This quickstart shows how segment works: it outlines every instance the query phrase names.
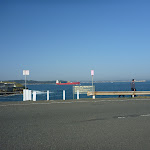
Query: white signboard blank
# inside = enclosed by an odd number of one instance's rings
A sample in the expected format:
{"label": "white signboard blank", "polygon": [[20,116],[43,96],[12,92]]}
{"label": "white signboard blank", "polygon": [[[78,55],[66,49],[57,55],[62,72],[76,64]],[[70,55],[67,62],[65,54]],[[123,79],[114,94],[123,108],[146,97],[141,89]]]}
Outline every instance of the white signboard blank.
{"label": "white signboard blank", "polygon": [[77,93],[78,90],[80,94],[87,94],[88,91],[91,91],[92,93],[92,90],[95,91],[95,86],[73,86],[73,90],[74,94],[78,94]]}
{"label": "white signboard blank", "polygon": [[93,77],[94,73],[94,70],[91,70],[91,74]]}
{"label": "white signboard blank", "polygon": [[29,70],[23,70],[23,75],[29,75]]}

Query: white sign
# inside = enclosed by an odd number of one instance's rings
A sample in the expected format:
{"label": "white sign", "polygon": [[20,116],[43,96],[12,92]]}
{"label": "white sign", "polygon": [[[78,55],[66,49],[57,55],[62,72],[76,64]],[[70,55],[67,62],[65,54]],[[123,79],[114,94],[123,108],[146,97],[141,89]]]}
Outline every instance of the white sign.
{"label": "white sign", "polygon": [[23,75],[29,75],[29,70],[23,70]]}
{"label": "white sign", "polygon": [[93,77],[94,73],[94,70],[91,70],[91,74]]}
{"label": "white sign", "polygon": [[73,88],[74,92],[73,90],[74,94],[77,94],[79,90],[80,95],[81,94],[87,94],[88,91],[92,91],[90,92],[95,91],[95,86],[73,86]]}

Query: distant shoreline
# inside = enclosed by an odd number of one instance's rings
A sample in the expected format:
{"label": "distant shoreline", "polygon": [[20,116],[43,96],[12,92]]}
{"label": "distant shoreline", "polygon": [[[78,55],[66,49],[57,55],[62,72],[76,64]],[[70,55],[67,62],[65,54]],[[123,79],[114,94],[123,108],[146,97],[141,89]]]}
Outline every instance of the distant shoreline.
{"label": "distant shoreline", "polygon": [[[28,80],[26,81],[27,85],[32,85],[47,84],[56,84],[56,81],[38,81],[32,80]],[[127,80],[122,81],[118,80],[119,81],[114,80],[110,81],[112,80],[108,81],[110,80],[106,81],[94,81],[93,83],[110,83],[125,82],[132,82],[128,80],[126,81]],[[25,81],[23,80],[8,80],[6,81],[0,81],[3,82],[13,82],[18,83],[24,85],[25,83]],[[93,82],[91,81],[80,81],[80,83],[91,83]],[[149,82],[145,80],[136,80],[138,81],[134,81],[137,82]],[[65,80],[61,80],[59,81],[65,82]]]}
{"label": "distant shoreline", "polygon": [[[94,83],[108,83],[121,82],[132,82],[130,81],[94,81]],[[134,81],[137,82],[149,82],[145,80],[136,80],[138,81]],[[81,83],[91,83],[91,81],[86,81],[88,82],[84,81],[86,82],[82,81],[84,82],[81,81]]]}

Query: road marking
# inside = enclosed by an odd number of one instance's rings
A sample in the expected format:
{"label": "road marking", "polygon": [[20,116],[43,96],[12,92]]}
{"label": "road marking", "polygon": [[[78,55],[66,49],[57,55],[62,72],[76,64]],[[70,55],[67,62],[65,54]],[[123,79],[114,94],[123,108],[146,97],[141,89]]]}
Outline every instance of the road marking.
{"label": "road marking", "polygon": [[127,118],[123,116],[119,116],[121,117],[118,117],[118,119],[122,119]]}
{"label": "road marking", "polygon": [[144,114],[146,115],[141,115],[139,116],[146,117],[150,117],[150,114]]}

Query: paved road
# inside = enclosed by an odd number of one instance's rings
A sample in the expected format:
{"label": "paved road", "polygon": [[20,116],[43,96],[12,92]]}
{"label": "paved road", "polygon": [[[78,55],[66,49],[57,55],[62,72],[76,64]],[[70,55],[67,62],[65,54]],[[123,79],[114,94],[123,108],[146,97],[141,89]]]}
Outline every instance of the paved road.
{"label": "paved road", "polygon": [[93,100],[81,99],[83,100],[53,101],[23,102],[6,102],[8,103],[0,102],[0,149],[3,150],[72,150],[139,150],[150,150],[150,99],[143,100],[141,99],[136,100],[130,99],[115,99],[111,100],[107,99],[101,100],[99,99]]}

